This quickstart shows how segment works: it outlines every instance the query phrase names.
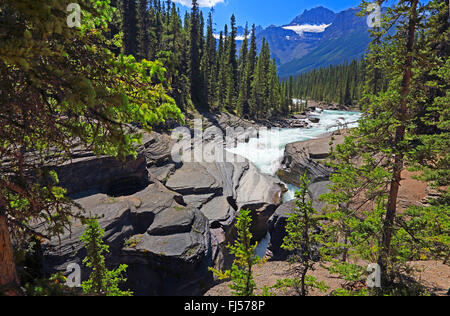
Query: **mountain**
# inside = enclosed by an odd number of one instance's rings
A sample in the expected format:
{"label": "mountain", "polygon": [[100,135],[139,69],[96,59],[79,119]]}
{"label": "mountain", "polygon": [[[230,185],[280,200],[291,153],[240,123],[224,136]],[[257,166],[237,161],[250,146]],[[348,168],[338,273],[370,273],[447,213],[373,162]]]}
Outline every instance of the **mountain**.
{"label": "mountain", "polygon": [[258,44],[260,45],[263,38],[266,38],[270,46],[273,55],[279,65],[287,63],[294,59],[302,57],[308,54],[317,44],[321,39],[326,28],[331,24],[335,17],[335,13],[332,11],[323,7],[317,7],[310,10],[305,10],[302,14],[298,16],[289,24],[282,26],[271,26],[258,33]]}
{"label": "mountain", "polygon": [[297,75],[313,69],[342,63],[361,58],[364,54],[370,41],[369,28],[364,17],[355,16],[359,9],[353,8],[338,13],[330,26],[325,29],[321,40],[317,43],[313,49],[303,56],[297,56],[289,62],[280,65],[279,70],[280,77],[286,77],[292,75]]}
{"label": "mountain", "polygon": [[361,58],[365,52],[370,39],[366,18],[356,16],[359,8],[353,8],[337,13],[324,7],[320,6],[306,11],[293,19],[291,23],[281,26],[271,26],[257,33],[259,46],[265,37],[270,46],[271,51],[279,66],[279,73],[281,77],[286,77],[299,74],[313,69],[341,63]]}
{"label": "mountain", "polygon": [[313,25],[328,24],[332,23],[336,15],[333,11],[323,7],[319,6],[310,10],[305,10],[302,14],[298,16],[292,21],[290,25],[301,25],[308,24]]}

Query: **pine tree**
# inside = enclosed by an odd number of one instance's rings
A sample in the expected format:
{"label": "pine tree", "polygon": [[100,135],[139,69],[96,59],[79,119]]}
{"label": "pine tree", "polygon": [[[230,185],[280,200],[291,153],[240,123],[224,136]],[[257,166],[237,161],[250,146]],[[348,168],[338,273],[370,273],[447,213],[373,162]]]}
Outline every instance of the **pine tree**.
{"label": "pine tree", "polygon": [[203,81],[203,98],[206,105],[208,109],[212,109],[215,100],[216,90],[216,49],[216,40],[214,36],[213,29],[212,12],[210,12],[208,18],[207,25],[208,23],[207,29],[206,40],[204,45],[202,60],[201,65]]}
{"label": "pine tree", "polygon": [[234,111],[237,99],[238,87],[238,68],[237,55],[236,40],[237,34],[236,21],[234,13],[231,18],[230,29],[231,27],[229,38],[227,38],[226,54],[228,59],[227,62],[227,69],[226,96],[226,106],[229,111]]}
{"label": "pine tree", "polygon": [[[225,47],[224,32],[221,31],[219,36],[218,53],[217,63],[216,64],[218,76],[217,92],[216,94],[217,96],[218,108],[221,109],[223,108],[225,88],[225,72],[226,68],[225,57]],[[225,24],[225,34],[227,34],[227,27]]]}
{"label": "pine tree", "polygon": [[123,53],[127,55],[132,55],[137,56],[137,49],[138,45],[137,43],[138,27],[137,29],[138,21],[138,13],[136,0],[122,0],[122,4],[121,9],[123,20],[123,28],[122,26],[123,34]]}
{"label": "pine tree", "polygon": [[198,105],[202,104],[202,92],[200,68],[200,63],[201,59],[200,52],[200,40],[199,33],[201,29],[201,24],[199,10],[199,6],[197,0],[192,0],[192,6],[190,18],[189,41],[190,55],[190,66],[191,94],[192,100],[194,105]]}
{"label": "pine tree", "polygon": [[241,48],[239,56],[239,95],[237,105],[237,111],[240,115],[244,115],[249,113],[244,113],[244,109],[248,111],[249,86],[248,82],[250,81],[250,75],[247,68],[247,62],[249,51],[249,44],[248,37],[249,33],[248,28],[248,23],[245,28],[244,35],[244,39]]}
{"label": "pine tree", "polygon": [[316,261],[318,254],[316,249],[319,241],[321,240],[321,223],[316,211],[312,205],[312,201],[309,197],[308,189],[309,185],[309,180],[307,174],[300,177],[300,190],[296,192],[296,207],[293,212],[289,216],[286,227],[287,236],[283,240],[282,248],[292,253],[288,260],[293,265],[292,269],[296,277],[288,282],[284,279],[283,283],[295,288],[300,296],[307,296],[311,289],[317,287],[324,287],[313,277],[307,274],[315,269]]}
{"label": "pine tree", "polygon": [[253,276],[253,266],[262,262],[262,259],[255,255],[257,244],[251,245],[252,235],[250,231],[251,227],[252,219],[250,210],[241,210],[239,216],[237,217],[235,226],[237,231],[238,236],[234,244],[228,246],[230,253],[236,257],[230,270],[221,271],[211,268],[210,269],[220,280],[231,279],[232,283],[229,286],[232,290],[233,295],[249,297],[255,295],[256,285]]}
{"label": "pine tree", "polygon": [[149,44],[150,46],[149,31],[150,26],[149,21],[148,0],[138,0],[138,7],[137,30],[137,42],[138,46],[137,51],[137,55],[139,60],[145,59],[149,59]]}
{"label": "pine tree", "polygon": [[86,223],[87,227],[80,238],[84,244],[87,251],[87,255],[82,262],[85,266],[91,270],[89,278],[81,284],[84,294],[91,294],[103,296],[132,296],[133,293],[129,291],[122,291],[119,287],[120,283],[126,282],[126,280],[123,276],[129,266],[125,265],[121,265],[116,269],[112,270],[108,270],[106,266],[104,254],[109,252],[109,246],[105,245],[102,239],[105,232],[98,224],[97,220],[87,220]]}

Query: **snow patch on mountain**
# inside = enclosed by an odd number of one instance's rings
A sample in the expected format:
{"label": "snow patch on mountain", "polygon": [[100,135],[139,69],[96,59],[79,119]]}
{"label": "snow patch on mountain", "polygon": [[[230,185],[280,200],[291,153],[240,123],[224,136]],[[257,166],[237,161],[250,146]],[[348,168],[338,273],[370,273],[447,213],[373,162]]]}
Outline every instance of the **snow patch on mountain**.
{"label": "snow patch on mountain", "polygon": [[283,29],[290,30],[294,31],[295,32],[302,37],[305,32],[312,33],[323,33],[331,24],[312,25],[308,24],[304,24],[302,25],[292,25],[284,26]]}

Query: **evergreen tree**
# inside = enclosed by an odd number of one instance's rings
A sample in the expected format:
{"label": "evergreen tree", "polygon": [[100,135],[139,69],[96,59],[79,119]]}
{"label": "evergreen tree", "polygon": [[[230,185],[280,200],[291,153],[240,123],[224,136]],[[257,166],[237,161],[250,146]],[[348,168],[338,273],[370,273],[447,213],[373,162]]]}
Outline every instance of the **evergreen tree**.
{"label": "evergreen tree", "polygon": [[[216,95],[217,95],[218,108],[221,109],[223,108],[225,87],[225,81],[226,83],[225,76],[226,72],[225,53],[225,45],[224,32],[220,32],[218,48],[218,56],[216,65],[217,69],[218,77],[217,91]],[[225,24],[225,38],[227,33],[227,27]]]}
{"label": "evergreen tree", "polygon": [[213,105],[215,100],[216,90],[216,77],[217,73],[216,68],[216,40],[214,36],[213,29],[212,12],[210,12],[208,18],[207,27],[207,31],[205,45],[203,50],[204,52],[202,58],[201,66],[203,79],[203,91],[204,93],[203,98],[205,102],[209,109],[211,109]]}
{"label": "evergreen tree", "polygon": [[227,59],[226,66],[227,64],[226,77],[227,81],[226,82],[226,108],[230,111],[234,111],[234,109],[236,104],[238,88],[237,84],[238,82],[238,71],[237,54],[236,41],[237,33],[236,20],[234,14],[232,14],[230,26],[231,30],[229,36],[226,41],[226,51]]}
{"label": "evergreen tree", "polygon": [[150,25],[148,7],[148,0],[138,0],[138,7],[137,30],[137,44],[138,42],[137,55],[139,60],[145,59],[149,59],[149,48],[150,42],[149,33]]}
{"label": "evergreen tree", "polygon": [[229,287],[233,290],[233,295],[250,297],[255,295],[256,285],[253,276],[253,266],[263,261],[259,257],[255,255],[257,244],[251,245],[252,235],[250,231],[252,220],[250,210],[241,210],[239,216],[237,217],[235,226],[237,230],[238,236],[234,244],[228,246],[230,253],[236,257],[230,270],[221,271],[211,268],[210,269],[220,280],[231,279],[232,283]]}
{"label": "evergreen tree", "polygon": [[239,56],[239,72],[240,76],[239,81],[239,94],[237,108],[237,112],[241,115],[249,114],[243,112],[247,111],[248,113],[248,109],[249,89],[250,75],[247,68],[247,61],[249,53],[249,44],[248,37],[249,33],[248,28],[248,24],[247,24],[244,31],[244,39],[241,48]]}
{"label": "evergreen tree", "polygon": [[190,35],[189,40],[190,56],[190,69],[189,69],[191,84],[191,95],[194,105],[198,105],[202,104],[202,88],[201,84],[202,82],[200,74],[200,63],[201,59],[200,52],[200,36],[201,24],[200,17],[199,8],[197,0],[192,0],[192,7],[190,16],[189,33]]}
{"label": "evergreen tree", "polygon": [[323,284],[318,283],[316,279],[307,274],[315,269],[316,261],[316,257],[318,257],[317,245],[321,240],[321,223],[316,211],[312,205],[312,201],[309,197],[308,189],[309,185],[309,180],[306,174],[300,177],[300,190],[295,193],[297,199],[295,203],[296,207],[287,220],[286,230],[287,234],[283,241],[282,248],[292,253],[289,258],[289,262],[294,266],[292,267],[295,278],[288,281],[283,279],[282,283],[295,288],[300,296],[307,296],[311,289],[316,287],[323,288]]}
{"label": "evergreen tree", "polygon": [[91,270],[89,278],[81,284],[84,294],[91,294],[103,296],[132,296],[133,293],[129,291],[122,291],[119,287],[120,283],[126,282],[126,280],[123,276],[129,266],[125,265],[120,265],[117,269],[109,270],[106,267],[105,258],[103,254],[109,252],[109,246],[105,245],[102,239],[105,232],[98,224],[97,220],[87,220],[86,223],[87,227],[80,238],[84,244],[87,251],[87,256],[83,259],[83,264]]}
{"label": "evergreen tree", "polygon": [[138,40],[137,36],[138,34],[138,13],[136,0],[122,0],[121,11],[123,20],[122,24],[123,36],[123,54],[137,56]]}

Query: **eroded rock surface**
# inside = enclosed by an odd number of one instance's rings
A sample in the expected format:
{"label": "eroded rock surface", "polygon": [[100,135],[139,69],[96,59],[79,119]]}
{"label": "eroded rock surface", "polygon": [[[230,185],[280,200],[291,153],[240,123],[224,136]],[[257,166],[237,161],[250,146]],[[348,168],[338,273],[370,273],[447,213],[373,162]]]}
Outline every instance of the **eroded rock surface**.
{"label": "eroded rock surface", "polygon": [[[253,212],[254,223],[253,232],[256,238],[263,238],[267,230],[267,220],[281,203],[282,187],[278,179],[260,174],[254,165],[241,157],[234,157],[233,162],[195,163],[177,163],[172,160],[171,153],[174,143],[166,134],[144,134],[143,144],[137,148],[138,160],[119,161],[108,157],[96,157],[86,151],[78,155],[71,164],[64,165],[58,169],[61,186],[67,188],[71,196],[90,214],[100,218],[99,223],[106,233],[104,240],[111,248],[106,262],[111,268],[120,264],[130,265],[127,272],[128,283],[124,286],[134,290],[136,295],[199,295],[208,288],[212,275],[207,269],[214,264],[220,268],[224,263],[224,247],[234,237],[233,224],[240,208],[250,208]],[[80,239],[84,227],[77,221],[72,228],[72,234],[66,233],[60,240],[52,240],[44,246],[45,270],[47,274],[66,270],[67,265],[74,262],[80,264],[86,254]],[[89,274],[83,270],[84,279]]]}
{"label": "eroded rock surface", "polygon": [[[130,196],[118,198],[112,198],[104,194],[97,194],[77,200],[90,214],[99,218],[99,224],[106,231],[104,240],[110,247],[110,252],[107,257],[108,266],[112,267],[121,264],[128,264],[127,276],[128,282],[124,285],[134,290],[135,295],[184,295],[201,294],[212,279],[208,268],[212,263],[211,235],[207,218],[195,207],[181,205],[182,197],[166,189],[162,184],[154,183],[142,191]],[[44,266],[48,275],[57,271],[64,271],[69,263],[80,263],[86,254],[80,239],[84,227],[76,222],[70,234],[63,235],[60,242],[56,239],[44,244]],[[83,270],[83,278],[87,277],[89,271]]]}
{"label": "eroded rock surface", "polygon": [[345,137],[337,134],[332,141],[331,135],[329,136],[312,140],[293,143],[286,146],[285,153],[281,166],[277,173],[280,179],[289,184],[299,185],[299,179],[306,171],[312,183],[324,181],[328,180],[332,170],[321,163],[319,159],[324,159],[329,156],[330,148],[330,142],[333,142],[333,146],[343,143]]}

